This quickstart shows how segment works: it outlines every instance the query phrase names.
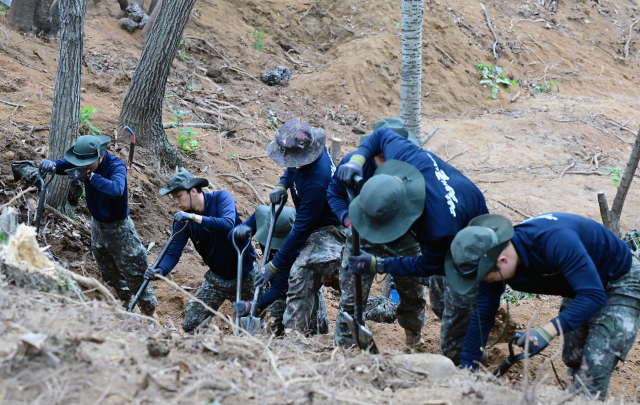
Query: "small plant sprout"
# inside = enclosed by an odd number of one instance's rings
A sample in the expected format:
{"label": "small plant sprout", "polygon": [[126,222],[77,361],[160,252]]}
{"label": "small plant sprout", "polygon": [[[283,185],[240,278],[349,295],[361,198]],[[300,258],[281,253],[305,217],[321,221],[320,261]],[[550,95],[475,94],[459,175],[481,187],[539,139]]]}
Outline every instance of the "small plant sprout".
{"label": "small plant sprout", "polygon": [[191,92],[195,87],[195,84],[193,83],[189,85],[188,88]]}
{"label": "small plant sprout", "polygon": [[98,135],[101,131],[93,125],[90,121],[90,116],[96,112],[96,108],[89,106],[82,106],[79,118],[79,126],[78,130],[81,135]]}
{"label": "small plant sprout", "polygon": [[401,22],[397,22],[395,26],[396,29],[400,29],[401,27]]}
{"label": "small plant sprout", "polygon": [[237,154],[230,154],[231,160],[237,160]]}
{"label": "small plant sprout", "polygon": [[170,118],[169,121],[172,122],[174,127],[178,127],[180,123],[180,118],[190,113],[190,111],[180,110],[179,111],[170,106],[169,107],[170,110],[173,114],[173,118]]}
{"label": "small plant sprout", "polygon": [[192,154],[194,150],[199,148],[197,140],[191,138],[198,134],[189,128],[183,128],[177,136],[176,136],[179,142],[180,150],[187,155]]}
{"label": "small plant sprout", "polygon": [[492,94],[492,99],[496,99],[499,89],[498,85],[501,84],[508,86],[516,86],[518,85],[516,81],[504,77],[506,70],[498,66],[488,65],[484,64],[480,64],[475,67],[480,71],[482,78],[479,83],[483,85],[483,87],[490,87]]}
{"label": "small plant sprout", "polygon": [[188,52],[187,52],[184,39],[182,39],[179,44],[178,55],[181,61],[184,61],[188,59],[189,57]]}
{"label": "small plant sprout", "polygon": [[607,175],[610,175],[614,184],[618,184],[621,180],[622,174],[622,167],[618,166],[616,167],[606,167],[605,170],[607,171]]}
{"label": "small plant sprout", "polygon": [[252,33],[254,40],[254,47],[255,49],[260,51],[264,48],[263,44],[263,40],[265,35],[265,31],[262,29],[258,30],[254,30]]}
{"label": "small plant sprout", "polygon": [[[553,82],[553,80],[547,80],[544,85],[540,86],[536,86],[534,87],[534,91],[537,93],[546,92],[550,92],[551,90],[551,86]],[[560,81],[558,78],[555,82],[558,86],[560,82]]]}
{"label": "small plant sprout", "polygon": [[273,130],[277,130],[277,123],[278,119],[273,111],[270,110],[269,112],[269,116],[267,119],[268,122],[271,129]]}

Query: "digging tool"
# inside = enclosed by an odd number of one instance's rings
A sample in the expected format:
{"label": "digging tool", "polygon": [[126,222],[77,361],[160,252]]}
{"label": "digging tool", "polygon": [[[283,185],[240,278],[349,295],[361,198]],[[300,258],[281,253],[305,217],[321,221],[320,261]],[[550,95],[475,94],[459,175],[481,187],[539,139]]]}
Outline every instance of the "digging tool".
{"label": "digging tool", "polygon": [[135,134],[131,128],[125,125],[124,130],[125,131],[129,132],[131,141],[130,144],[129,154],[128,159],[128,167],[131,168],[132,166],[136,141]]}
{"label": "digging tool", "polygon": [[[247,248],[250,244],[250,238],[247,242],[242,250],[242,252],[236,243],[235,238],[232,237],[233,244],[238,254],[237,275],[236,301],[237,302],[241,302],[242,275],[243,255]],[[235,334],[239,336],[240,326],[240,318],[238,314],[236,314],[235,321]]]}
{"label": "digging tool", "polygon": [[[357,345],[362,350],[367,350],[377,355],[378,350],[373,339],[372,332],[367,329],[365,325],[364,314],[364,309],[362,299],[362,278],[360,274],[354,274],[354,292],[355,298],[354,317],[343,311],[342,313],[348,326],[353,338]],[[355,256],[360,255],[360,240],[359,233],[352,226],[352,247],[351,254]],[[352,187],[347,184],[347,191],[350,202],[356,197],[355,189],[359,190],[363,178],[359,176],[354,176],[353,180],[357,187]]]}
{"label": "digging tool", "polygon": [[51,181],[52,181],[54,177],[52,174],[48,181],[45,181],[49,173],[43,171],[39,168],[40,191],[40,195],[37,209],[36,220],[36,234],[38,234],[40,229],[41,221],[45,202],[46,198],[47,188]]}
{"label": "digging tool", "polygon": [[[179,231],[175,232],[175,224],[176,222],[174,218],[171,225],[172,233],[170,237],[160,253],[151,267],[155,270],[166,254],[169,248],[175,237],[186,230],[190,221],[187,221],[184,225]],[[131,301],[129,305],[126,309],[127,312],[132,312],[140,298],[146,289],[150,281],[149,279],[145,279],[142,284],[135,296]]]}
{"label": "digging tool", "polygon": [[503,375],[517,362],[525,358],[524,352],[516,355],[514,352],[513,344],[522,337],[521,333],[516,332],[509,340],[509,356],[494,370],[493,375],[499,377]]}
{"label": "digging tool", "polygon": [[[268,263],[271,249],[271,243],[277,221],[277,220],[285,205],[286,201],[286,195],[283,195],[277,207],[273,203],[271,206],[271,218],[268,231],[265,248],[263,254],[261,267],[266,265]],[[260,318],[256,317],[257,307],[261,287],[259,285],[255,290],[251,308],[251,312],[249,316],[241,318],[241,323],[243,327],[248,333],[252,335],[259,331],[261,327]]]}

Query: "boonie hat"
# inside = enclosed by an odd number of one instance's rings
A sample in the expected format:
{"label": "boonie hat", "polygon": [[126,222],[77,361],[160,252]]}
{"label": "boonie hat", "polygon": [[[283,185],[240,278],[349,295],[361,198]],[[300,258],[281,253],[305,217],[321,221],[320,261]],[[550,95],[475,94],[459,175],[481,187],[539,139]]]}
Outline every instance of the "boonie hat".
{"label": "boonie hat", "polygon": [[[281,248],[292,229],[295,221],[296,211],[293,207],[284,207],[275,225],[270,249],[277,250]],[[261,205],[256,208],[255,216],[257,229],[255,236],[256,239],[261,245],[266,246],[268,231],[271,219],[271,207],[263,205]]]}
{"label": "boonie hat", "polygon": [[206,187],[209,183],[207,179],[201,178],[197,178],[189,172],[185,170],[182,170],[172,177],[169,186],[163,188],[159,190],[159,195],[165,195],[170,193],[176,190],[186,190],[197,187]]}
{"label": "boonie hat", "polygon": [[111,139],[107,136],[103,135],[98,136],[88,135],[78,137],[73,147],[72,147],[66,152],[64,156],[67,161],[77,166],[84,166],[89,165],[99,159],[99,158],[106,149]]}
{"label": "boonie hat", "polygon": [[300,167],[314,162],[324,150],[326,141],[326,136],[325,131],[319,128],[311,127],[298,119],[291,119],[281,126],[278,130],[273,141],[267,147],[266,152],[271,159],[281,166],[292,167]]}

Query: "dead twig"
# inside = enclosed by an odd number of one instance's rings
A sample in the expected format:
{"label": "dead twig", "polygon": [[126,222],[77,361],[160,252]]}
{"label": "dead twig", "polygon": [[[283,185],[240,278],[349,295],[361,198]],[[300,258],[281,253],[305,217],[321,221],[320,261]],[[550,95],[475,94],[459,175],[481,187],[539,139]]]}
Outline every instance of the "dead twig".
{"label": "dead twig", "polygon": [[434,43],[434,47],[441,52],[450,60],[454,63],[454,64],[459,65],[459,63],[452,59],[452,57],[446,52],[442,49],[436,45]]}
{"label": "dead twig", "polygon": [[494,37],[495,41],[493,45],[494,63],[497,71],[497,58],[496,47],[500,42],[494,30],[494,28],[491,20],[487,12],[483,3],[480,3],[485,15],[487,23]]}
{"label": "dead twig", "polygon": [[19,107],[25,107],[25,105],[18,104],[3,100],[0,99],[0,103],[2,103],[10,106]]}
{"label": "dead twig", "polygon": [[163,129],[168,129],[176,127],[189,127],[196,128],[209,129],[213,129],[217,130],[219,129],[218,125],[214,124],[202,123],[163,123]]}
{"label": "dead twig", "polygon": [[239,159],[246,160],[257,159],[266,158],[269,156],[265,155],[257,155],[255,156],[243,157],[239,157]]}
{"label": "dead twig", "polygon": [[303,30],[310,35],[313,36],[313,34],[309,31],[302,25],[301,20],[308,14],[311,9],[315,7],[316,3],[312,3],[308,10],[298,19],[298,23]]}
{"label": "dead twig", "polygon": [[438,125],[437,127],[436,125],[427,135],[422,138],[420,143],[421,147],[429,141],[435,134],[439,129]]}
{"label": "dead twig", "polygon": [[0,206],[0,211],[4,208],[9,206],[11,205],[26,193],[37,190],[37,188],[32,186],[22,191],[15,196],[11,199],[7,203]]}
{"label": "dead twig", "polygon": [[624,49],[624,57],[625,59],[628,58],[630,44],[633,36],[633,29],[635,25],[636,25],[638,21],[636,21],[631,24],[629,29],[629,33]]}
{"label": "dead twig", "polygon": [[465,150],[455,154],[446,160],[445,159],[445,163],[447,163],[454,159],[455,158],[465,153],[471,149],[469,148],[465,149]]}
{"label": "dead twig", "polygon": [[77,283],[94,290],[98,291],[108,302],[115,303],[116,300],[106,287],[105,287],[97,280],[91,277],[82,276],[64,268],[60,267],[56,269],[61,271],[70,278],[77,282]]}
{"label": "dead twig", "polygon": [[531,217],[520,210],[516,208],[511,206],[507,203],[500,200],[495,200],[507,208],[512,210],[522,216],[526,218],[531,218]]}
{"label": "dead twig", "polygon": [[224,65],[219,68],[220,69],[227,69],[232,70],[238,73],[243,74],[251,78],[257,82],[262,84],[262,82],[253,76],[248,73],[244,71],[230,66]]}
{"label": "dead twig", "polygon": [[563,170],[559,178],[561,179],[567,171],[568,170],[573,167],[575,166],[575,162],[572,161],[570,165],[563,169]]}
{"label": "dead twig", "polygon": [[257,199],[260,203],[262,205],[267,205],[261,198],[256,190],[252,184],[246,180],[234,174],[228,173],[221,173],[217,175],[220,176],[225,176],[232,177],[242,182],[250,188],[254,193]]}

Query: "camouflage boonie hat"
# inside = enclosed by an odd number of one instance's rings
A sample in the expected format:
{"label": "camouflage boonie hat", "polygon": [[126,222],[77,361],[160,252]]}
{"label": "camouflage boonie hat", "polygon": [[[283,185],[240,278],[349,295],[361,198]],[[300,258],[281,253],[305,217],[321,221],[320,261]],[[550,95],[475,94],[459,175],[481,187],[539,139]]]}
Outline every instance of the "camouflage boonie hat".
{"label": "camouflage boonie hat", "polygon": [[[409,130],[404,121],[399,118],[393,117],[389,117],[384,119],[377,121],[374,127],[374,132],[381,128],[387,128],[391,130],[401,136],[413,143],[415,146],[420,147],[420,143],[414,134]],[[359,145],[361,145],[371,134],[366,135],[361,135],[360,138]]]}
{"label": "camouflage boonie hat", "polygon": [[268,146],[266,151],[270,158],[280,165],[287,167],[300,167],[312,163],[318,158],[325,148],[326,136],[325,131],[319,128],[310,127],[299,119],[290,119],[279,128],[274,139]]}

